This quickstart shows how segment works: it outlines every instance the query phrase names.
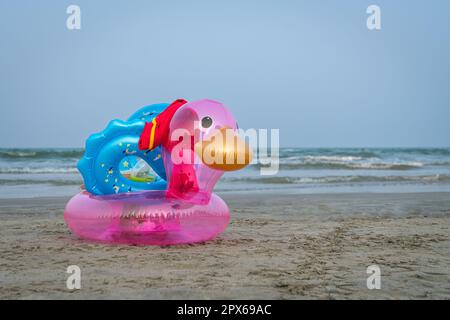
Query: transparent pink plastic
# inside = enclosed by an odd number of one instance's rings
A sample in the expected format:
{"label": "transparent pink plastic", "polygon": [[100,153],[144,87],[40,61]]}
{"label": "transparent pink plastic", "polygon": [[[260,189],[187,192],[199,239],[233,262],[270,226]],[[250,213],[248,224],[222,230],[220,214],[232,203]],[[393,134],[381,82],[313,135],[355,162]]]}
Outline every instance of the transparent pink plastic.
{"label": "transparent pink plastic", "polygon": [[[237,130],[237,125],[233,116],[223,104],[212,100],[205,99],[187,103],[177,110],[170,121],[168,132],[169,142],[163,145],[162,152],[168,186],[166,191],[152,191],[136,193],[123,193],[114,195],[96,196],[86,192],[82,192],[72,198],[66,206],[65,219],[70,229],[77,235],[82,238],[112,243],[166,245],[189,243],[210,240],[225,230],[230,220],[229,209],[223,200],[212,192],[215,185],[225,171],[210,168],[204,164],[194,150],[194,145],[222,128]],[[209,126],[198,126],[206,116],[210,121]],[[184,135],[176,135],[180,131]]]}
{"label": "transparent pink plastic", "polygon": [[72,198],[66,206],[64,217],[70,229],[81,238],[111,243],[154,245],[170,245],[205,241],[213,238],[225,230],[230,220],[229,208],[220,197],[214,194],[208,195],[209,201],[187,201],[166,197],[166,191],[148,191],[150,192],[133,193],[103,196],[94,196],[87,192],[82,192]]}

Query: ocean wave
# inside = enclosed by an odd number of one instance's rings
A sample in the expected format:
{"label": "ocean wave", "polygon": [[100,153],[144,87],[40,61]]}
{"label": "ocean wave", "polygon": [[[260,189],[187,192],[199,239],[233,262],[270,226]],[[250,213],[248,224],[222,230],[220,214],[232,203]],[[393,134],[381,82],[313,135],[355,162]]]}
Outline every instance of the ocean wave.
{"label": "ocean wave", "polygon": [[331,184],[348,183],[381,182],[379,183],[388,182],[406,182],[427,183],[446,182],[450,182],[450,175],[437,174],[435,175],[403,176],[361,176],[357,175],[353,176],[333,176],[311,177],[289,177],[285,176],[263,177],[225,178],[224,180],[228,182],[245,182],[259,184]]}
{"label": "ocean wave", "polygon": [[77,186],[82,184],[82,180],[61,180],[55,179],[45,180],[23,179],[0,179],[0,185],[3,186],[27,185],[41,185],[64,186],[70,186],[72,185]]}
{"label": "ocean wave", "polygon": [[424,166],[424,164],[420,162],[403,162],[405,163],[397,162],[392,163],[386,162],[381,162],[377,163],[351,163],[346,165],[350,168],[357,169],[365,169],[388,170],[406,170],[411,169],[420,168]]}
{"label": "ocean wave", "polygon": [[85,150],[79,149],[0,149],[0,158],[11,160],[19,160],[34,159],[32,160],[41,159],[64,159],[81,158]]}
{"label": "ocean wave", "polygon": [[[377,157],[379,154],[378,150],[359,149],[349,148],[291,148],[287,149],[285,148],[281,148],[279,153],[281,158],[289,157],[293,155],[300,156],[330,156],[349,157],[370,158]],[[270,154],[270,149],[267,154],[271,155]]]}
{"label": "ocean wave", "polygon": [[388,155],[412,155],[435,156],[450,156],[450,148],[280,148],[280,156],[288,156],[293,154],[300,155],[325,155],[356,156],[364,158],[380,157]]}
{"label": "ocean wave", "polygon": [[363,157],[357,156],[346,156],[338,155],[340,156],[334,155],[336,156],[306,156],[303,158],[305,161],[314,162],[345,162],[358,161],[363,159]]}
{"label": "ocean wave", "polygon": [[431,162],[427,165],[433,166],[437,166],[450,167],[450,161],[434,161],[436,162]]}
{"label": "ocean wave", "polygon": [[[328,161],[300,161],[298,162],[280,162],[278,166],[282,169],[290,170],[301,169],[336,169],[359,170],[408,170],[420,168],[424,166],[424,163],[420,162],[350,162]],[[255,164],[254,168],[258,169],[261,167],[265,167],[268,165],[262,164]]]}
{"label": "ocean wave", "polygon": [[24,157],[33,157],[37,155],[37,152],[33,152],[17,151],[0,151],[0,156],[12,158],[19,157],[19,158]]}
{"label": "ocean wave", "polygon": [[[303,156],[292,156],[281,158],[281,161],[285,163],[305,162],[329,162],[333,163],[338,162],[347,162],[363,160],[365,158],[358,156],[344,156],[340,155],[328,156],[322,156],[318,155],[316,156],[310,155],[307,155]],[[263,158],[263,160],[268,160],[268,158]]]}
{"label": "ocean wave", "polygon": [[[277,160],[280,168],[289,170],[302,169],[339,169],[356,170],[360,169],[367,170],[408,170],[420,168],[427,166],[450,166],[450,158],[444,157],[417,155],[410,154],[408,155],[396,153],[390,149],[378,149],[372,152],[364,151],[350,151],[344,152],[340,149],[330,149],[304,150],[300,149],[296,153],[290,152],[282,155]],[[267,157],[258,157],[258,163],[254,166],[258,168],[268,166],[271,160]],[[439,149],[441,153],[445,153],[443,150]],[[406,152],[401,148],[403,153]]]}
{"label": "ocean wave", "polygon": [[401,154],[421,155],[430,156],[450,156],[450,148],[396,148],[392,149],[389,148],[385,149],[379,149],[382,150],[386,153],[391,152]]}
{"label": "ocean wave", "polygon": [[71,173],[77,173],[78,171],[77,169],[73,167],[65,168],[55,168],[51,167],[41,168],[35,168],[23,167],[21,168],[0,168],[0,174],[39,174],[60,173],[64,173],[62,174]]}

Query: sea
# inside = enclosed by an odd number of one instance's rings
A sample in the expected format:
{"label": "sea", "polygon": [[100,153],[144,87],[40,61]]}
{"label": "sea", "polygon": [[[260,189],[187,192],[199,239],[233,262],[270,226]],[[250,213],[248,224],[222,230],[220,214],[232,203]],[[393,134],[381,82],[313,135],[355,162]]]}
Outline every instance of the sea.
{"label": "sea", "polygon": [[[261,168],[265,166],[257,161],[244,169],[225,173],[214,189],[219,193],[242,193],[265,192],[269,194],[284,193],[353,193],[364,192],[387,193],[436,192],[450,192],[450,148],[282,148],[279,152],[279,159],[273,159],[278,171],[273,175],[261,175]],[[0,149],[0,198],[17,198],[69,196],[79,192],[82,178],[76,168],[76,164],[83,154],[84,149]]]}

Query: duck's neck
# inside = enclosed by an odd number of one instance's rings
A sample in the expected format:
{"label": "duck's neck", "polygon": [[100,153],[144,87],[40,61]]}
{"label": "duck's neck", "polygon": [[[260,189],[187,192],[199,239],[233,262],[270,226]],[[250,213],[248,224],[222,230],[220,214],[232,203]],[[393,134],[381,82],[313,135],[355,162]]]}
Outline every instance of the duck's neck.
{"label": "duck's neck", "polygon": [[173,199],[177,199],[191,203],[198,204],[205,204],[209,203],[211,197],[211,193],[204,191],[194,191],[182,192],[178,192],[174,190],[168,189],[166,193],[167,198]]}

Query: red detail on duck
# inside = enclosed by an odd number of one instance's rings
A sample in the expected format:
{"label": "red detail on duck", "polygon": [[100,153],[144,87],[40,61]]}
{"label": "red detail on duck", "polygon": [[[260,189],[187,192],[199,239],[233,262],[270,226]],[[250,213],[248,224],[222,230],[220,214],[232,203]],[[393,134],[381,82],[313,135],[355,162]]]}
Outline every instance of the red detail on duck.
{"label": "red detail on duck", "polygon": [[[178,99],[173,102],[162,112],[150,122],[146,123],[138,144],[139,150],[151,150],[160,145],[171,153],[174,143],[169,141],[169,127],[171,119],[177,110],[182,106],[188,102],[183,99]],[[180,197],[187,196],[187,194],[196,194],[199,190],[195,168],[192,164],[180,163],[182,164],[174,164],[170,176],[169,186],[167,192],[167,196]],[[194,143],[194,138],[192,135],[191,140],[191,150],[192,151]],[[193,160],[193,153],[191,152],[192,156],[192,162]]]}
{"label": "red detail on duck", "polygon": [[151,121],[153,122],[147,122],[141,135],[139,140],[138,147],[141,150],[151,150],[160,145],[165,147],[167,146],[170,122],[173,116],[178,109],[182,106],[188,102],[183,99],[178,99],[173,102],[162,112]]}

